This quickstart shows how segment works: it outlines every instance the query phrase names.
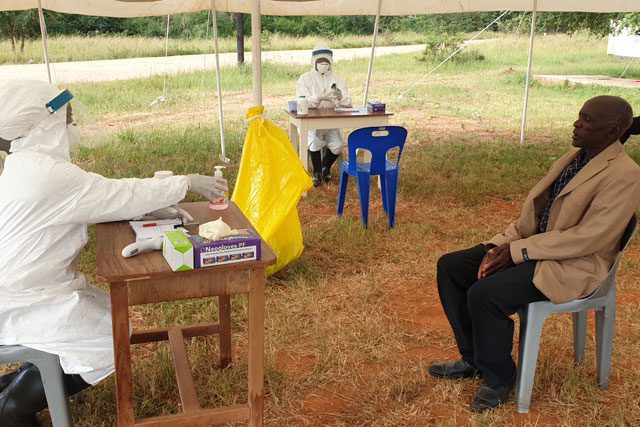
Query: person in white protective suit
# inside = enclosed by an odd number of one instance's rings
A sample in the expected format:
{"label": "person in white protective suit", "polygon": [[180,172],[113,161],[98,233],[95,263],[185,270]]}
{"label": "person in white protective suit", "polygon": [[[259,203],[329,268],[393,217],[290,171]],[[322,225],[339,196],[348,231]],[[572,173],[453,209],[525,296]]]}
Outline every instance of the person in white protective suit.
{"label": "person in white protective suit", "polygon": [[[76,259],[88,239],[87,224],[128,219],[179,203],[188,191],[212,198],[228,190],[225,179],[198,175],[174,176],[162,179],[110,179],[81,169],[70,162],[70,149],[78,137],[77,127],[73,125],[69,101],[72,95],[50,84],[37,81],[15,80],[0,86],[0,138],[11,141],[11,150],[0,178],[0,306],[0,345],[20,345],[59,355],[69,395],[98,382],[114,372],[114,363],[109,295],[102,290],[87,284],[84,276],[75,269]],[[0,377],[0,427],[28,426],[37,421],[34,414],[46,407],[46,399],[38,370],[34,365],[25,364],[15,371]]]}
{"label": "person in white protective suit", "polygon": [[[310,108],[321,108],[350,107],[352,102],[346,85],[343,79],[333,71],[333,52],[326,43],[319,43],[312,50],[312,70],[301,75],[297,82],[297,96],[304,96],[308,99]],[[313,182],[315,187],[321,186],[323,182],[331,181],[331,167],[340,154],[345,142],[339,129],[308,130],[309,152],[313,166]],[[323,148],[327,148],[322,155]]]}

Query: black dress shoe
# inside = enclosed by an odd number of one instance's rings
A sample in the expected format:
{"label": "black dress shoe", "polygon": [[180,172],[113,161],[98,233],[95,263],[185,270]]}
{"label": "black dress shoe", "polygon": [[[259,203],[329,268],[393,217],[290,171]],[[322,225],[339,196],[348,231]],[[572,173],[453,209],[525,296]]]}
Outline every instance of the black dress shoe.
{"label": "black dress shoe", "polygon": [[496,408],[504,404],[508,399],[514,387],[513,383],[496,388],[492,388],[486,385],[482,386],[473,398],[470,405],[472,411],[478,413],[484,412],[488,410]]}
{"label": "black dress shoe", "polygon": [[450,361],[440,362],[432,364],[428,367],[428,371],[432,376],[440,378],[455,379],[471,378],[472,377],[480,376],[480,372],[477,367],[463,360]]}

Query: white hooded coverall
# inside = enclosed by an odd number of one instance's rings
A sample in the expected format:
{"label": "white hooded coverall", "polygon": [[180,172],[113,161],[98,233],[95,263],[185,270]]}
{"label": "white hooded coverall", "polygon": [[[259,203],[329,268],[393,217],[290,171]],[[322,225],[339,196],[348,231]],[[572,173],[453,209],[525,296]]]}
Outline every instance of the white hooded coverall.
{"label": "white hooded coverall", "polygon": [[52,115],[45,111],[44,105],[60,93],[59,89],[47,83],[32,81],[11,81],[0,87],[0,138],[12,140],[11,151],[0,179],[0,299],[0,345],[18,344],[58,355],[64,372],[68,374],[80,374],[87,383],[95,384],[113,372],[114,366],[109,295],[102,290],[87,284],[84,275],[75,270],[78,255],[87,242],[87,224],[128,219],[177,203],[184,198],[188,188],[188,180],[184,175],[161,179],[109,179],[94,173],[86,172],[70,162],[70,144],[66,127],[66,105]]}
{"label": "white hooded coverall", "polygon": [[[301,75],[297,82],[296,88],[297,96],[304,96],[308,99],[310,108],[329,108],[350,106],[352,102],[345,81],[333,71],[333,57],[330,48],[325,44],[319,44],[314,47],[312,57],[312,70]],[[340,154],[345,143],[341,133],[340,129],[312,129],[308,131],[309,151],[318,151],[327,146],[331,152],[336,155]],[[333,84],[342,92],[343,99],[336,102],[325,100],[319,100],[317,97],[326,91],[330,91]],[[320,58],[326,58],[331,65],[331,69],[323,75],[323,74],[316,70],[316,61]]]}

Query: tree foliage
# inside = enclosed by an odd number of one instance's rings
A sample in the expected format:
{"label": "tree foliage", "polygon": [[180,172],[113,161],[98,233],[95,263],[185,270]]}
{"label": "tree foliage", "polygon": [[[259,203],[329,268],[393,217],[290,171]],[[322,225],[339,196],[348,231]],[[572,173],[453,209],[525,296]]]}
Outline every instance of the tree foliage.
{"label": "tree foliage", "polygon": [[[166,32],[166,17],[116,18],[63,14],[45,11],[49,35],[80,35],[113,34],[136,35],[152,37],[163,37]],[[301,36],[315,35],[328,38],[345,34],[372,34],[375,17],[355,15],[351,16],[263,16],[262,27],[265,32]],[[473,32],[484,28],[498,16],[499,12],[468,13],[390,17],[381,17],[380,30],[397,31],[412,31],[427,34],[449,34]],[[600,14],[575,12],[567,13],[545,13],[538,13],[537,31],[567,33],[585,31],[599,35],[605,35],[615,31],[610,22],[619,22],[619,27],[624,26],[640,33],[640,13],[616,13]],[[0,37],[11,39],[14,46],[28,38],[37,36],[39,32],[37,10],[17,12],[0,12]],[[209,12],[188,13],[171,16],[170,37],[199,38],[211,33]],[[531,13],[512,12],[489,29],[494,31],[499,29],[512,30],[516,28],[527,29],[531,18]],[[219,12],[217,16],[218,34],[223,37],[232,37],[235,32],[235,22],[232,14]],[[244,20],[246,34],[250,36],[250,16],[245,14]]]}
{"label": "tree foliage", "polygon": [[37,10],[29,10],[22,12],[0,12],[0,37],[7,38],[11,41],[12,50],[15,54],[19,46],[21,54],[24,50],[24,44],[26,39],[35,38],[40,34],[38,16]]}
{"label": "tree foliage", "polygon": [[[619,29],[626,27],[637,33],[640,28],[640,13],[601,13],[603,14],[578,12],[566,13],[542,12],[537,15],[536,28],[538,32],[559,33],[571,34],[583,31],[599,36],[604,36],[614,33]],[[510,29],[516,28],[517,24],[523,31],[528,31],[531,21],[531,13],[526,13],[522,19],[522,12],[510,14],[512,15],[505,23],[505,28]]]}

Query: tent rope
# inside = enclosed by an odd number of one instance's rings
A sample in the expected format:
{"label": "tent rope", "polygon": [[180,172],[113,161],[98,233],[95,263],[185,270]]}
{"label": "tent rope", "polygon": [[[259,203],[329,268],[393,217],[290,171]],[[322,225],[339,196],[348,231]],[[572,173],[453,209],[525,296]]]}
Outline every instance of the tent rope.
{"label": "tent rope", "polygon": [[172,15],[167,15],[166,33],[165,40],[165,50],[164,65],[163,86],[162,95],[153,100],[148,106],[153,107],[160,103],[165,101],[166,89],[167,82],[168,58],[168,49],[170,26],[170,16]]}
{"label": "tent rope", "polygon": [[[618,78],[623,78],[627,71],[631,65],[636,59],[637,58],[633,57],[631,59],[625,68],[622,73]],[[612,86],[609,91],[608,94],[609,95],[611,94],[614,88],[614,86]]]}
{"label": "tent rope", "polygon": [[519,34],[520,28],[522,23],[525,16],[528,12],[524,11],[526,12],[523,12],[520,18],[518,25],[516,29],[515,34]]}
{"label": "tent rope", "polygon": [[[428,73],[413,84],[399,95],[398,95],[397,99],[403,99],[405,95],[415,87],[426,79],[465,47],[464,44],[455,51],[445,59],[438,64],[430,71]],[[470,39],[467,41],[472,41],[484,32],[505,15],[511,12],[507,10],[502,13],[488,25]]]}

